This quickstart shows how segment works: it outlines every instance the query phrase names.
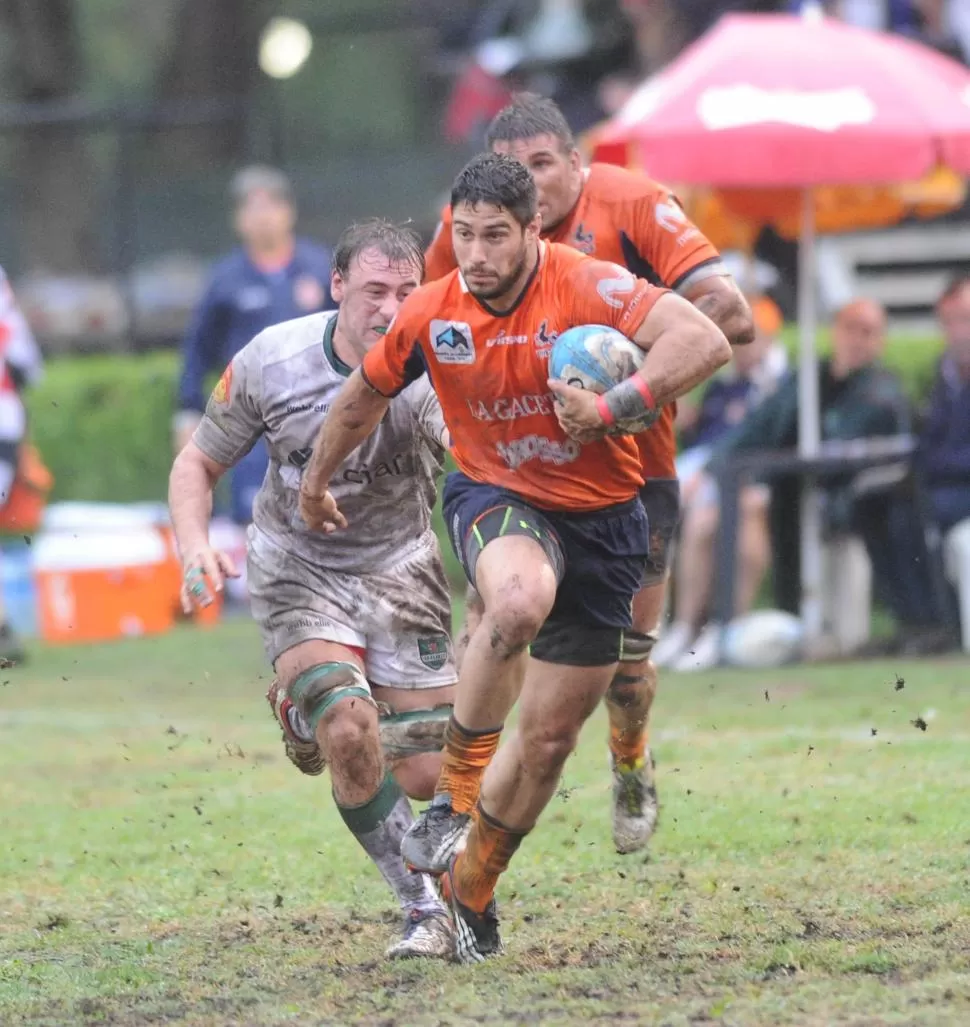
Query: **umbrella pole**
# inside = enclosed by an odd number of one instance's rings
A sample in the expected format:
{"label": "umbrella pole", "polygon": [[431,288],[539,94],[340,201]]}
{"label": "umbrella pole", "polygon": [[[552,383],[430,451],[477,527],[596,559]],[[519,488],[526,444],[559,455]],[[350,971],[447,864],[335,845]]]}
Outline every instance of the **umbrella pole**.
{"label": "umbrella pole", "polygon": [[[811,189],[805,189],[802,196],[801,229],[798,258],[799,388],[798,448],[801,457],[817,456],[820,440],[820,419],[818,365],[816,346],[817,315],[816,308],[816,246],[814,196]],[[801,613],[806,647],[810,652],[820,640],[823,628],[822,605],[822,566],[821,497],[814,480],[805,478],[801,499]]]}

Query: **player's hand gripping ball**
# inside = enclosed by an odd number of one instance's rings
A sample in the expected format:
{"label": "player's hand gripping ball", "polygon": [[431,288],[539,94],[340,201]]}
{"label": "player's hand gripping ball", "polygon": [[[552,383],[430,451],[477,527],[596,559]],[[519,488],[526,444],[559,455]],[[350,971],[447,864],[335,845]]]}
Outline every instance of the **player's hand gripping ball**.
{"label": "player's hand gripping ball", "polygon": [[[646,354],[642,349],[615,329],[601,325],[587,325],[572,328],[561,334],[555,341],[549,360],[549,375],[550,379],[600,396],[632,376],[642,365]],[[609,430],[601,428],[599,434],[636,434],[649,428],[656,420],[656,411],[652,411],[640,418],[619,419]]]}

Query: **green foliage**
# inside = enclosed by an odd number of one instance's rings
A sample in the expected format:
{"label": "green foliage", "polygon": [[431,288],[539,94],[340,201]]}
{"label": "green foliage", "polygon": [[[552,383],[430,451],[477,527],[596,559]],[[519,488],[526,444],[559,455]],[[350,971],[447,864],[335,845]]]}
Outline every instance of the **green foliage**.
{"label": "green foliage", "polygon": [[173,410],[178,361],[174,352],[133,357],[116,355],[59,359],[49,363],[44,380],[29,396],[30,432],[56,479],[54,498],[61,499],[115,502],[164,499],[171,460],[170,424]]}

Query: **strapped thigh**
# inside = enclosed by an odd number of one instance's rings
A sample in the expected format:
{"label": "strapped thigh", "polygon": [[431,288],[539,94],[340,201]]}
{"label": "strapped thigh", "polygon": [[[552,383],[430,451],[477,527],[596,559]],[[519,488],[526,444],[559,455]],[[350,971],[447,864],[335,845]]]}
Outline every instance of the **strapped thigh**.
{"label": "strapped thigh", "polygon": [[558,536],[549,522],[540,512],[525,506],[508,503],[488,509],[475,520],[464,541],[462,556],[469,582],[475,585],[475,568],[482,551],[489,542],[502,537],[518,535],[532,539],[537,542],[545,554],[556,575],[557,583],[561,581],[565,571],[565,559]]}

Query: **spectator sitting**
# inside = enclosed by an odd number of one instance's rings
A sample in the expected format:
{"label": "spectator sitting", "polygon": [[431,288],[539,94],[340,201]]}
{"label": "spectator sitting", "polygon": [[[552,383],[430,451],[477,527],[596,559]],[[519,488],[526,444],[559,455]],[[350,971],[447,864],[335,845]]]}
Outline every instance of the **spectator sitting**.
{"label": "spectator sitting", "polygon": [[[330,254],[326,248],[294,236],[296,210],[289,182],[280,170],[257,166],[244,169],[235,176],[231,190],[234,207],[234,226],[242,245],[217,265],[183,343],[183,366],[178,395],[179,410],[174,423],[174,445],[177,453],[186,445],[201,418],[206,400],[204,382],[209,373],[222,371],[240,349],[266,327],[329,308]],[[269,466],[265,445],[261,441],[234,467],[230,480],[233,520],[241,524],[250,523],[252,502]]]}
{"label": "spectator sitting", "polygon": [[[897,647],[912,654],[938,651],[950,643],[949,634],[938,627],[945,614],[925,593],[914,593],[908,585],[914,564],[928,564],[925,540],[920,533],[911,496],[897,488],[859,495],[854,476],[833,476],[822,482],[824,531],[829,535],[854,533],[862,538],[872,565],[875,588],[895,617],[899,631]],[[832,327],[832,356],[819,364],[819,387],[822,440],[849,440],[909,433],[911,429],[910,409],[897,376],[879,363],[885,346],[885,311],[874,301],[857,299],[837,312]],[[770,512],[775,606],[793,613],[799,612],[801,595],[799,480],[783,476],[772,483]],[[798,442],[798,381],[793,372],[774,395],[755,410],[716,450],[712,460],[743,448],[794,449]]]}
{"label": "spectator sitting", "polygon": [[[684,671],[717,664],[720,646],[720,629],[703,627],[713,583],[714,551],[719,515],[716,481],[704,471],[713,445],[734,428],[775,389],[787,368],[787,354],[777,338],[782,325],[781,314],[771,300],[763,298],[751,301],[756,331],[755,341],[734,350],[734,364],[709,383],[697,408],[682,403],[678,412],[678,426],[688,447],[677,460],[678,476],[682,483],[682,525],[675,575],[675,616],[654,650],[654,662]],[[770,555],[767,526],[768,490],[760,483],[744,486],[740,500],[739,565],[736,601],[741,612],[749,610],[766,571]]]}
{"label": "spectator sitting", "polygon": [[970,518],[970,275],[961,274],[950,283],[938,301],[937,309],[946,346],[929,400],[921,436],[918,462],[928,493],[932,514],[943,533],[961,521]]}

